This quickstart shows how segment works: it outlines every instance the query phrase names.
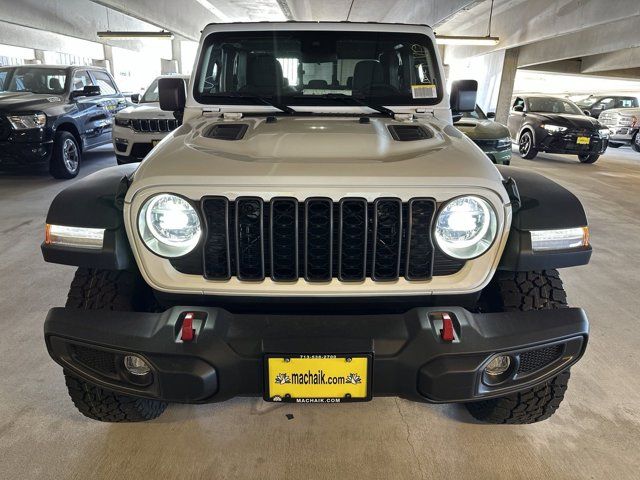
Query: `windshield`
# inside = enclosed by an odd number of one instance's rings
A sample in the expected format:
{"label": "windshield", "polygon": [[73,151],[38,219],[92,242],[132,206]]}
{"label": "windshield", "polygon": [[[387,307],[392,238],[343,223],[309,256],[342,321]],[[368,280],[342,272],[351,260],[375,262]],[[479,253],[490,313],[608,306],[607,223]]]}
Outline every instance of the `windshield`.
{"label": "windshield", "polygon": [[[0,91],[11,92],[30,92],[38,94],[64,94],[67,77],[67,69],[47,68],[21,67],[11,69],[3,70],[0,73]],[[6,75],[3,78],[5,71]]]}
{"label": "windshield", "polygon": [[532,112],[545,113],[567,114],[584,115],[581,109],[574,103],[568,100],[558,98],[544,97],[531,97],[527,99],[528,105],[528,111]]}
{"label": "windshield", "polygon": [[438,103],[442,97],[442,86],[432,42],[428,36],[419,34],[372,32],[318,31],[281,31],[267,32],[216,33],[208,36],[203,46],[194,88],[194,96],[199,103],[211,104],[265,105],[255,97],[268,98],[271,104],[286,105],[320,106],[353,104],[388,105],[430,105]]}
{"label": "windshield", "polygon": [[145,92],[140,101],[140,103],[150,103],[159,102],[158,83],[158,79],[155,79],[150,85]]}
{"label": "windshield", "polygon": [[486,116],[482,110],[478,105],[476,105],[475,110],[470,112],[463,112],[462,114],[462,118],[471,118],[481,120],[487,120]]}

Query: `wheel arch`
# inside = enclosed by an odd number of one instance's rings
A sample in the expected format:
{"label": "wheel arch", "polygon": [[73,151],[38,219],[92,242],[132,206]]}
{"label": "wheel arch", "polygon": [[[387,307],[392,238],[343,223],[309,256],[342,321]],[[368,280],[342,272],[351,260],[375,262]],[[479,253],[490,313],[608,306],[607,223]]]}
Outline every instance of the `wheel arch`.
{"label": "wheel arch", "polygon": [[136,267],[126,234],[123,215],[124,198],[130,182],[130,177],[138,165],[133,164],[107,168],[79,180],[59,193],[52,202],[46,218],[47,224],[77,227],[105,229],[102,249],[87,249],[67,247],[43,243],[41,248],[45,262],[111,270],[124,270]]}
{"label": "wheel arch", "polygon": [[82,152],[84,148],[83,141],[82,137],[78,128],[72,121],[68,120],[64,120],[56,126],[55,131],[56,132],[60,131],[64,131],[72,134],[76,140],[81,151]]}
{"label": "wheel arch", "polygon": [[525,132],[527,131],[531,133],[533,141],[533,147],[536,147],[536,138],[535,129],[533,125],[527,123],[527,124],[523,125],[520,130],[518,134],[517,140],[519,144],[521,135]]}
{"label": "wheel arch", "polygon": [[531,243],[531,230],[548,230],[584,227],[588,226],[587,216],[579,199],[571,192],[557,183],[539,174],[511,166],[496,166],[504,178],[514,179],[519,194],[520,206],[514,209],[509,236],[498,269],[512,271],[523,271],[544,270],[583,265],[589,262],[592,251],[591,246],[566,250],[551,250],[543,252],[534,252]]}

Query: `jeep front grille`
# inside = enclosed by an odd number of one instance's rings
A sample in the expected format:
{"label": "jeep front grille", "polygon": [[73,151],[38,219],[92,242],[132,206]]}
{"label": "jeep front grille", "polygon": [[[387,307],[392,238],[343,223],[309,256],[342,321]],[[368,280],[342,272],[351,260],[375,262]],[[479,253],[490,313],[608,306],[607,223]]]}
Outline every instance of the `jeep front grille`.
{"label": "jeep front grille", "polygon": [[300,278],[313,282],[325,282],[335,278],[341,281],[361,281],[368,278],[378,281],[392,281],[402,277],[413,281],[428,280],[434,275],[446,275],[457,273],[465,263],[448,258],[434,246],[431,236],[431,228],[436,209],[436,201],[430,198],[416,198],[404,203],[398,198],[381,198],[372,203],[360,198],[345,198],[337,203],[328,198],[310,198],[303,202],[287,197],[279,197],[266,202],[256,197],[241,197],[232,202],[223,197],[205,197],[201,203],[206,232],[203,248],[184,258],[171,260],[174,267],[184,273],[198,273],[211,280],[224,280],[234,277],[244,281],[259,281],[268,277],[276,281],[295,281]]}
{"label": "jeep front grille", "polygon": [[131,124],[134,131],[147,133],[156,132],[170,132],[180,126],[180,122],[175,119],[134,119]]}

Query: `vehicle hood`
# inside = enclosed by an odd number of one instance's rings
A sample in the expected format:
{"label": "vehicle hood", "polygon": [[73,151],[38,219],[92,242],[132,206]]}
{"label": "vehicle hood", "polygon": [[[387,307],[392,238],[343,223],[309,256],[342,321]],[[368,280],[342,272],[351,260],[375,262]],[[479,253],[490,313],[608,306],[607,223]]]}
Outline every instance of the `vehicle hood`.
{"label": "vehicle hood", "polygon": [[551,124],[576,129],[592,129],[605,128],[596,119],[583,115],[564,114],[542,113],[535,113],[535,112],[530,115],[534,115],[540,118],[543,122],[547,122]]}
{"label": "vehicle hood", "polygon": [[44,110],[54,105],[58,105],[64,102],[63,96],[53,94],[36,94],[28,92],[0,92],[0,111],[9,113],[25,111]]}
{"label": "vehicle hood", "polygon": [[[147,187],[165,186],[215,186],[219,189],[228,184],[230,193],[238,190],[237,186],[281,192],[304,192],[306,186],[344,189],[349,194],[365,186],[380,192],[393,187],[468,186],[491,189],[507,201],[500,174],[493,164],[475,144],[453,127],[435,119],[402,122],[387,118],[371,118],[370,123],[360,123],[358,117],[279,117],[275,123],[263,117],[244,118],[237,121],[223,121],[218,118],[193,118],[167,136],[141,164],[136,173],[128,197]],[[423,125],[432,132],[433,138],[414,141],[396,141],[388,130],[389,125]],[[208,139],[205,135],[213,125],[220,123],[244,124],[248,129],[241,140]]]}
{"label": "vehicle hood", "polygon": [[472,139],[495,140],[504,138],[510,136],[509,131],[506,126],[491,120],[483,120],[468,118],[464,118],[454,124],[454,126]]}
{"label": "vehicle hood", "polygon": [[613,114],[617,114],[625,116],[640,116],[640,108],[636,107],[632,107],[628,108],[623,108],[609,109],[602,113]]}
{"label": "vehicle hood", "polygon": [[173,113],[161,110],[158,103],[147,103],[130,106],[117,113],[117,118],[132,119],[155,119],[174,118]]}

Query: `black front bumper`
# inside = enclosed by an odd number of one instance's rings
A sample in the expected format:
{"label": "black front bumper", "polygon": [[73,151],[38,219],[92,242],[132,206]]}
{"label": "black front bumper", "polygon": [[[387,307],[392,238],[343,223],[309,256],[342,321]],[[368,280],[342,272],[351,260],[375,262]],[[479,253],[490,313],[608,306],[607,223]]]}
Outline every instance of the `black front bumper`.
{"label": "black front bumper", "polygon": [[39,166],[48,164],[53,150],[53,141],[33,142],[22,142],[0,141],[0,169],[6,167],[16,167]]}
{"label": "black front bumper", "polygon": [[[441,402],[462,402],[498,396],[525,389],[549,378],[573,364],[582,356],[588,340],[588,320],[583,310],[576,308],[540,311],[476,314],[459,307],[417,308],[403,314],[387,315],[234,315],[221,308],[173,307],[162,313],[144,313],[82,310],[67,308],[51,309],[45,323],[45,339],[51,357],[70,372],[93,383],[119,392],[176,402],[201,403],[225,400],[237,396],[262,396],[264,389],[264,358],[266,354],[373,354],[372,389],[374,396],[398,396],[418,401]],[[499,384],[485,383],[483,369],[496,353],[509,353],[513,360],[513,376]],[[122,366],[122,357],[130,352],[144,357],[152,367],[152,377],[143,385],[131,379]],[[180,339],[181,322],[185,312],[200,312],[194,324],[196,330],[195,341],[188,343]],[[448,311],[454,319],[456,341],[449,343],[442,340],[438,312]]]}

